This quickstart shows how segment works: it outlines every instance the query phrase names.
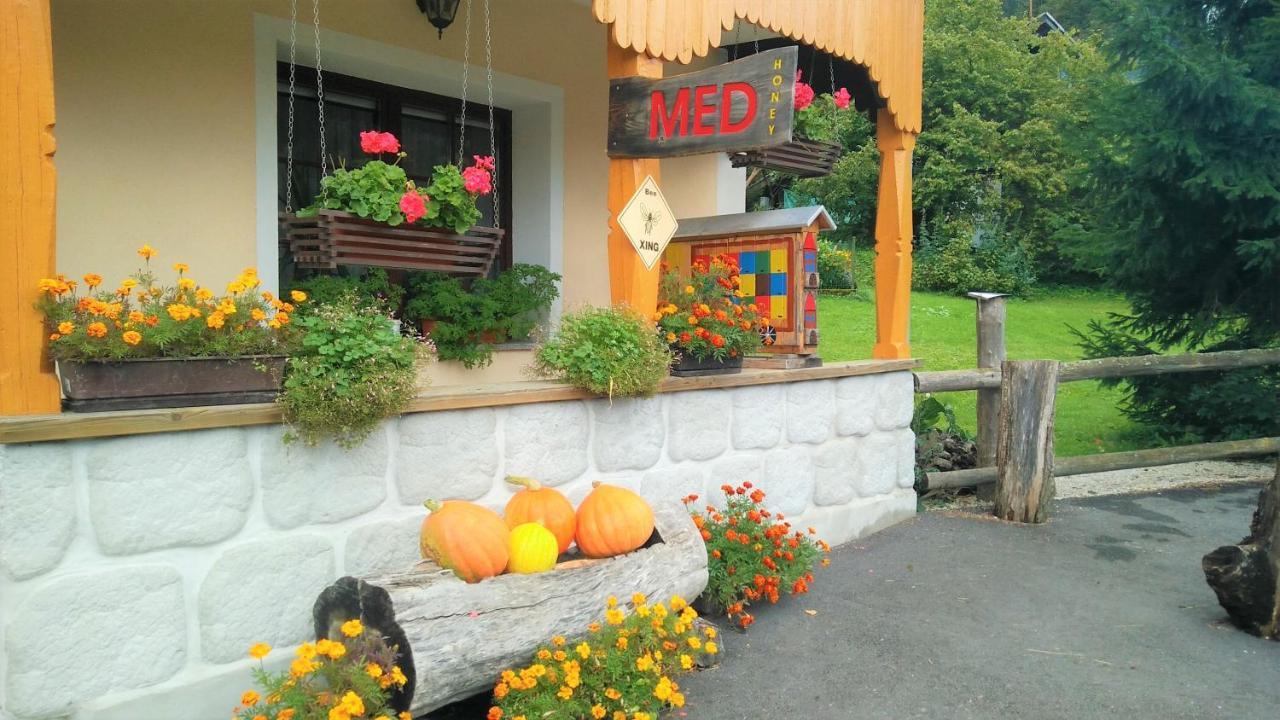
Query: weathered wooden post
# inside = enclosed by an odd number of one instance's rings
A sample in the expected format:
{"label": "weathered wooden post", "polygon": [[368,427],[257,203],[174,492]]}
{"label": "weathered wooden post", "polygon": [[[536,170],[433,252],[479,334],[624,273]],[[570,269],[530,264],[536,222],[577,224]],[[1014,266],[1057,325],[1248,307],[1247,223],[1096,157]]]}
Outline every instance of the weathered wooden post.
{"label": "weathered wooden post", "polygon": [[[976,323],[977,327],[977,368],[1000,368],[1006,358],[1005,327],[1006,312],[1005,303],[1006,293],[968,292],[967,296],[977,301]],[[1001,392],[999,388],[977,389],[977,467],[993,467],[996,462],[999,413]]]}
{"label": "weathered wooden post", "polygon": [[997,453],[998,474],[995,495],[995,514],[1003,520],[1018,522],[1041,523],[1047,519],[1050,504],[1055,492],[1053,470],[1053,422],[1059,362],[1050,360],[1035,361],[1005,361],[1002,365],[1002,376]]}

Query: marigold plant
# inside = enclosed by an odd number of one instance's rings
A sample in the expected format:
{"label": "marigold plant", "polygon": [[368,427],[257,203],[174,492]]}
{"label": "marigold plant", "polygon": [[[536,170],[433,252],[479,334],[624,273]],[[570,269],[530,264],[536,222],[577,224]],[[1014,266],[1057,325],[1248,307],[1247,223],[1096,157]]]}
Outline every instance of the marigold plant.
{"label": "marigold plant", "polygon": [[628,615],[613,596],[608,599],[603,621],[590,624],[584,637],[574,642],[558,636],[536,651],[533,662],[524,668],[504,670],[495,686],[487,720],[656,720],[664,708],[682,708],[686,700],[673,676],[693,670],[700,656],[718,654],[715,628],[708,626],[699,631],[695,624],[697,613],[683,598],[674,595],[669,602],[648,604],[644,595],[638,593],[631,598],[632,612]]}
{"label": "marigold plant", "polygon": [[[820,556],[831,551],[827,543],[815,537],[816,529],[794,530],[781,513],[772,512],[764,507],[765,493],[747,481],[736,487],[727,484],[720,487],[726,496],[723,510],[707,504],[702,512],[694,508],[699,496],[691,495],[683,498],[707,547],[709,581],[704,595],[714,607],[724,610],[731,620],[745,628],[754,623],[754,616],[745,610],[751,603],[763,600],[776,604],[782,593],[806,594],[813,579],[812,571]],[[821,558],[822,567],[829,565],[829,558]]]}
{"label": "marigold plant", "polygon": [[297,306],[308,298],[299,290],[284,299],[259,290],[260,282],[255,268],[247,268],[226,287],[225,293],[217,293],[188,276],[189,266],[180,262],[173,265],[176,278],[171,285],[160,284],[150,262],[157,252],[147,244],[136,251],[143,258],[143,266],[112,289],[104,285],[101,275],[84,274],[82,283],[61,275],[40,280],[37,308],[46,316],[50,353],[58,359],[78,360],[163,357],[234,356],[289,353],[297,345],[299,333],[291,326],[291,317]]}
{"label": "marigold plant", "polygon": [[[390,691],[404,686],[409,681],[395,661],[397,650],[375,633],[366,633],[359,620],[351,619],[341,626],[343,641],[323,639],[298,645],[288,671],[273,673],[266,671],[261,664],[252,672],[261,691],[251,689],[244,692],[232,716],[236,720],[413,720],[408,711],[396,713],[389,703]],[[250,647],[249,657],[261,661],[273,649],[263,642]]]}
{"label": "marigold plant", "polygon": [[664,273],[660,286],[658,306],[652,316],[666,342],[679,352],[693,356],[699,360],[735,358],[750,353],[760,346],[769,321],[759,315],[758,307],[741,292],[738,267],[733,256],[719,255],[707,262],[699,260],[694,262],[687,277],[672,269]]}

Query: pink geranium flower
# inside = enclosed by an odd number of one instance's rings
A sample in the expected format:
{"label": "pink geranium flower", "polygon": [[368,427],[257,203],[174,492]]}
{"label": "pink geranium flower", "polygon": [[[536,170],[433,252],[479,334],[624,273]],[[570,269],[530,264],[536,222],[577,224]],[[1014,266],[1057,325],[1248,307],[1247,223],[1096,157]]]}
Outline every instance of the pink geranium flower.
{"label": "pink geranium flower", "polygon": [[482,166],[478,164],[473,166],[465,168],[462,173],[464,188],[467,192],[476,195],[486,195],[492,192],[492,178],[490,172]]}
{"label": "pink geranium flower", "polygon": [[425,203],[429,198],[418,191],[414,188],[409,188],[401,198],[398,206],[408,222],[413,223],[422,218],[426,213],[426,208]]}
{"label": "pink geranium flower", "polygon": [[842,87],[833,94],[833,100],[836,107],[840,109],[848,109],[851,102],[851,95],[846,88]]}
{"label": "pink geranium flower", "polygon": [[496,169],[495,157],[491,156],[483,156],[473,155],[474,165],[493,173]]}
{"label": "pink geranium flower", "polygon": [[394,135],[388,132],[365,131],[360,133],[360,142],[361,150],[368,154],[396,153],[400,152],[400,143]]}
{"label": "pink geranium flower", "polygon": [[814,101],[815,93],[811,86],[801,81],[802,73],[798,70],[796,74],[796,81],[794,93],[794,104],[796,110],[802,110],[808,107]]}

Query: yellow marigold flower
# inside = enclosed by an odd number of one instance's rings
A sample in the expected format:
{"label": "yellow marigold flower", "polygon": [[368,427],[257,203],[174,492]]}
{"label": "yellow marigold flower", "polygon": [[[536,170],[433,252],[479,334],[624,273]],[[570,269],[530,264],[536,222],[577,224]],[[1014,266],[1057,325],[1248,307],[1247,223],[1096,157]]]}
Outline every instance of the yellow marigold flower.
{"label": "yellow marigold flower", "polygon": [[705,637],[712,639],[717,636],[717,632],[715,628],[708,625],[704,630]]}
{"label": "yellow marigold flower", "polygon": [[572,688],[576,688],[581,684],[580,673],[572,673],[565,676],[565,684]]}
{"label": "yellow marigold flower", "polygon": [[70,334],[74,331],[75,327],[72,323],[67,321],[62,321],[57,327],[58,332],[64,335]]}
{"label": "yellow marigold flower", "polygon": [[556,647],[562,647],[566,644],[566,639],[562,636],[556,635],[551,640],[552,644]]}
{"label": "yellow marigold flower", "polygon": [[364,627],[359,619],[352,619],[343,623],[340,627],[342,634],[348,637],[357,637],[364,631]]}
{"label": "yellow marigold flower", "polygon": [[688,638],[687,642],[690,648],[697,650],[702,647],[702,641],[698,637],[694,636]]}
{"label": "yellow marigold flower", "polygon": [[137,310],[129,311],[128,317],[127,315],[129,321],[135,323],[141,323],[145,321],[145,317],[143,313]]}
{"label": "yellow marigold flower", "polygon": [[263,643],[256,643],[249,648],[249,656],[254,659],[262,659],[270,652],[272,648],[269,644]]}
{"label": "yellow marigold flower", "polygon": [[411,713],[407,711],[403,711],[397,716],[397,720],[413,720]]}
{"label": "yellow marigold flower", "polygon": [[117,319],[123,310],[123,305],[120,303],[109,303],[104,306],[103,314],[112,319]]}
{"label": "yellow marigold flower", "polygon": [[606,716],[607,712],[601,705],[597,704],[592,706],[591,711],[592,717],[596,720],[600,720]]}
{"label": "yellow marigold flower", "polygon": [[638,604],[635,608],[635,614],[643,618],[647,618],[650,614],[650,610],[649,606],[642,604]]}
{"label": "yellow marigold flower", "polygon": [[691,315],[687,317],[687,323],[690,325],[697,325],[699,321],[696,316]]}
{"label": "yellow marigold flower", "polygon": [[102,276],[94,273],[90,273],[83,276],[83,279],[89,288],[93,288],[99,286],[103,280]]}
{"label": "yellow marigold flower", "polygon": [[509,687],[506,683],[500,682],[495,687],[493,692],[494,698],[501,699],[505,698],[509,691]]}
{"label": "yellow marigold flower", "polygon": [[233,295],[243,293],[247,289],[244,283],[238,279],[228,284],[226,288],[227,293]]}
{"label": "yellow marigold flower", "polygon": [[672,611],[679,612],[688,606],[687,602],[681,595],[674,595],[668,600]]}
{"label": "yellow marigold flower", "polygon": [[620,710],[615,710],[612,716],[611,720],[627,720],[626,713]]}
{"label": "yellow marigold flower", "polygon": [[304,291],[298,290],[291,290],[290,295],[291,299],[296,303],[300,303],[304,302],[308,299],[308,295]]}
{"label": "yellow marigold flower", "polygon": [[259,308],[253,308],[250,313],[252,320],[260,322],[266,319],[266,315],[264,311]]}
{"label": "yellow marigold flower", "polygon": [[136,331],[129,330],[123,333],[122,336],[122,340],[127,344],[131,346],[136,346],[142,341],[142,335]]}
{"label": "yellow marigold flower", "polygon": [[218,305],[218,311],[226,315],[234,315],[237,311],[237,307],[234,302],[229,298],[221,301]]}
{"label": "yellow marigold flower", "polygon": [[344,644],[334,641],[336,642],[331,642],[325,654],[331,659],[336,660],[341,658],[345,655],[347,650]]}
{"label": "yellow marigold flower", "polygon": [[179,288],[183,290],[190,290],[196,288],[196,283],[194,279],[186,277],[182,277],[177,283]]}
{"label": "yellow marigold flower", "polygon": [[615,642],[615,647],[619,650],[626,650],[629,642],[627,636],[619,636]]}
{"label": "yellow marigold flower", "polygon": [[679,692],[674,692],[669,701],[672,706],[676,708],[680,708],[684,706],[685,702],[685,698],[683,694]]}
{"label": "yellow marigold flower", "polygon": [[212,291],[207,288],[200,288],[196,290],[195,295],[198,300],[205,301],[210,300],[213,296]]}
{"label": "yellow marigold flower", "polygon": [[637,658],[635,665],[638,671],[644,672],[653,668],[654,663],[652,655],[647,653]]}
{"label": "yellow marigold flower", "polygon": [[310,660],[315,657],[317,653],[317,650],[315,645],[311,643],[304,643],[296,649],[297,657]]}
{"label": "yellow marigold flower", "polygon": [[633,715],[632,720],[651,720],[651,716],[646,712],[640,711],[636,711]]}
{"label": "yellow marigold flower", "polygon": [[692,285],[686,285],[684,289],[685,294],[692,294],[694,293],[694,289]]}
{"label": "yellow marigold flower", "polygon": [[348,710],[352,715],[359,716],[364,714],[366,710],[362,698],[353,691],[348,691],[342,698],[340,705]]}
{"label": "yellow marigold flower", "polygon": [[221,329],[225,323],[225,316],[221,311],[217,311],[210,314],[208,318],[206,318],[206,326],[213,329]]}
{"label": "yellow marigold flower", "polygon": [[621,694],[619,691],[611,687],[606,688],[604,693],[607,698],[615,701],[621,698]]}
{"label": "yellow marigold flower", "polygon": [[305,676],[319,667],[312,659],[299,657],[293,660],[290,667],[290,675],[295,678]]}
{"label": "yellow marigold flower", "polygon": [[283,312],[278,312],[274,319],[276,321],[282,325],[287,325],[290,321],[290,317],[287,313]]}
{"label": "yellow marigold flower", "polygon": [[709,654],[713,655],[717,653],[718,649],[716,643],[712,641],[708,641],[710,642],[705,643],[705,651]]}
{"label": "yellow marigold flower", "polygon": [[407,678],[404,674],[399,666],[393,666],[391,673],[391,678],[396,685],[402,686],[407,683]]}
{"label": "yellow marigold flower", "polygon": [[330,709],[328,715],[328,720],[351,720],[351,714],[347,709],[340,705]]}
{"label": "yellow marigold flower", "polygon": [[668,700],[673,692],[674,692],[668,679],[664,677],[655,687],[652,694],[657,698],[662,701]]}
{"label": "yellow marigold flower", "polygon": [[618,601],[616,597],[611,594],[606,600],[606,607],[610,609],[617,607]]}
{"label": "yellow marigold flower", "polygon": [[672,343],[676,341],[677,335],[673,332],[668,332],[666,336],[666,340],[668,343]]}
{"label": "yellow marigold flower", "polygon": [[105,337],[107,333],[107,329],[105,324],[101,322],[93,322],[86,328],[86,332],[89,337],[97,338],[101,338]]}
{"label": "yellow marigold flower", "polygon": [[573,689],[567,686],[561,686],[556,696],[564,700],[568,700],[572,698],[574,691]]}
{"label": "yellow marigold flower", "polygon": [[536,657],[540,660],[545,661],[551,659],[551,652],[543,647],[536,652]]}
{"label": "yellow marigold flower", "polygon": [[257,703],[261,696],[253,690],[248,690],[243,693],[241,699],[241,704],[247,706],[251,706]]}
{"label": "yellow marigold flower", "polygon": [[690,670],[693,666],[693,659],[690,655],[686,654],[682,654],[679,656],[679,660],[681,668],[685,670]]}
{"label": "yellow marigold flower", "polygon": [[614,626],[621,625],[625,617],[622,611],[615,609],[606,610],[606,621],[609,625]]}
{"label": "yellow marigold flower", "polygon": [[577,645],[575,649],[577,653],[581,658],[586,659],[590,657],[591,651],[590,644],[583,642]]}
{"label": "yellow marigold flower", "polygon": [[180,274],[185,272],[189,270],[189,265],[185,263],[179,262],[172,265],[173,269]]}
{"label": "yellow marigold flower", "polygon": [[253,716],[251,720],[269,720],[266,715],[259,713]]}
{"label": "yellow marigold flower", "polygon": [[[275,720],[293,720],[297,712],[292,708],[285,708],[278,713]],[[278,702],[278,698],[277,700],[272,702]]]}
{"label": "yellow marigold flower", "polygon": [[[558,662],[563,662],[567,656],[564,650],[558,650],[553,653],[553,659]],[[539,665],[535,667],[540,667]]]}
{"label": "yellow marigold flower", "polygon": [[119,287],[122,289],[131,290],[138,285],[138,281],[132,278],[127,278],[122,280]]}
{"label": "yellow marigold flower", "polygon": [[383,675],[383,669],[378,663],[368,663],[365,667],[365,672],[372,678],[377,679]]}
{"label": "yellow marigold flower", "polygon": [[147,260],[154,256],[156,252],[149,244],[145,244],[137,250],[137,254]]}
{"label": "yellow marigold flower", "polygon": [[273,319],[268,322],[268,327],[272,329],[278,329],[282,327],[282,325],[277,319]]}

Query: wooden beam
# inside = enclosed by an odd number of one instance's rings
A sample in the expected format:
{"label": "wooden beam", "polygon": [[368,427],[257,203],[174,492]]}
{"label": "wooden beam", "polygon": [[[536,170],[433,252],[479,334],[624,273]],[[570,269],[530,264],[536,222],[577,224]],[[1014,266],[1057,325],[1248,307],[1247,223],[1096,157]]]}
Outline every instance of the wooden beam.
{"label": "wooden beam", "polygon": [[875,230],[876,241],[875,276],[876,316],[876,343],[873,349],[873,357],[881,359],[910,358],[909,331],[913,225],[911,192],[912,182],[911,158],[917,134],[900,130],[888,110],[880,108],[877,120],[877,143],[881,158]]}
{"label": "wooden beam", "polygon": [[[1006,359],[1005,324],[1006,315],[1004,295],[987,293],[969,293],[977,302],[976,318],[977,342],[977,363],[979,368],[999,368]],[[977,394],[977,467],[995,466],[1000,404],[1000,389],[980,389]]]}
{"label": "wooden beam", "polygon": [[1058,368],[1058,361],[1006,361],[1002,366],[1002,379],[997,464],[998,475],[995,496],[995,514],[1003,520],[1028,523],[1041,523],[1047,519],[1054,492],[1053,424]]}
{"label": "wooden beam", "polygon": [[[608,248],[611,300],[614,304],[628,304],[648,317],[656,308],[660,265],[656,262],[652,269],[647,268],[615,219],[648,175],[660,184],[660,162],[653,158],[609,159],[609,175],[608,198],[609,222]],[[607,66],[609,79],[628,77],[661,78],[663,73],[662,62],[616,44],[611,33],[606,28]]]}
{"label": "wooden beam", "polygon": [[[1241,459],[1280,454],[1280,437],[1205,443],[1171,447],[1057,458],[1054,462],[1054,473],[1056,477],[1147,467],[1155,467],[1196,461]],[[927,479],[927,489],[948,489],[974,487],[995,482],[998,474],[996,468],[976,468],[963,470],[929,473]]]}
{"label": "wooden beam", "polygon": [[58,386],[45,351],[45,327],[42,316],[34,308],[38,280],[55,274],[55,236],[54,101],[49,0],[0,0],[0,231],[0,416],[58,413],[61,404]]}

